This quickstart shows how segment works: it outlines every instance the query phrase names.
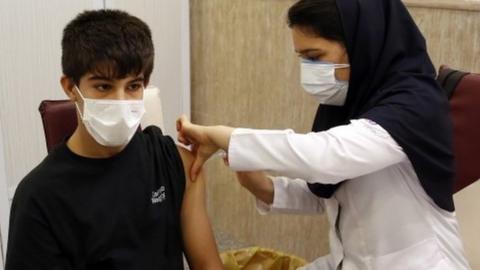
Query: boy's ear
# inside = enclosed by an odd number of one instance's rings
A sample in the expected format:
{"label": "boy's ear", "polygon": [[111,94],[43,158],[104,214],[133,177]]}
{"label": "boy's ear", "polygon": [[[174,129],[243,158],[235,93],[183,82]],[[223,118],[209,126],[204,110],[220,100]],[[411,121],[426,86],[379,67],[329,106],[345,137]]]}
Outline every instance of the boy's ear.
{"label": "boy's ear", "polygon": [[76,100],[76,95],[74,92],[74,87],[75,85],[73,81],[68,77],[64,75],[63,75],[60,80],[60,83],[64,91],[71,101],[75,102]]}

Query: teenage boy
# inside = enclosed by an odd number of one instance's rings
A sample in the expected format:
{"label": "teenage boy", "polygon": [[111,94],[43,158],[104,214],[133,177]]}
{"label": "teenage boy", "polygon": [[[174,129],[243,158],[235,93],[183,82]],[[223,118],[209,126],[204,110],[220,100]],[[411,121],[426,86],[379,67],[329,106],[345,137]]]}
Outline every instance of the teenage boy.
{"label": "teenage boy", "polygon": [[76,104],[78,125],[74,133],[54,150],[22,180],[15,194],[12,206],[6,265],[6,270],[25,270],[34,269],[83,270],[100,269],[179,270],[184,268],[182,255],[184,251],[191,269],[222,269],[221,263],[207,215],[205,201],[205,179],[202,175],[199,181],[191,182],[189,172],[194,158],[190,152],[176,145],[170,137],[164,136],[159,128],[151,126],[141,131],[137,129],[144,113],[143,90],[148,83],[153,67],[154,51],[150,29],[139,19],[119,10],[99,10],[82,12],[64,28],[62,43],[62,62],[63,74],[61,84],[66,94]]}

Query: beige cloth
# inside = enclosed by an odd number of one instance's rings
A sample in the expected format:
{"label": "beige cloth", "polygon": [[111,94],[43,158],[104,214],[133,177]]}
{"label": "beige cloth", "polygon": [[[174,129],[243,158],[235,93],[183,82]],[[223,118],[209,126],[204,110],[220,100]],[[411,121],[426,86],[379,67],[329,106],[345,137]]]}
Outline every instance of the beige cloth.
{"label": "beige cloth", "polygon": [[254,247],[224,252],[220,255],[226,270],[294,270],[306,264],[305,260],[293,255],[286,254],[281,252],[264,248]]}

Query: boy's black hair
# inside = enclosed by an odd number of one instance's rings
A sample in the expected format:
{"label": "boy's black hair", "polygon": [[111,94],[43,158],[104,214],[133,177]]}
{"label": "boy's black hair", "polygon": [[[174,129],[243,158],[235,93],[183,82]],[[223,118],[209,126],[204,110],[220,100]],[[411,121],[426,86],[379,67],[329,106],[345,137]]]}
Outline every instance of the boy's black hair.
{"label": "boy's black hair", "polygon": [[62,42],[62,68],[64,74],[78,84],[81,77],[90,72],[99,75],[114,79],[123,78],[129,75],[138,75],[142,72],[147,82],[153,69],[154,49],[150,29],[143,21],[125,12],[117,10],[95,10],[82,12],[64,28]]}
{"label": "boy's black hair", "polygon": [[301,0],[291,6],[288,12],[288,23],[289,27],[297,26],[318,36],[327,39],[340,42],[345,44],[345,37],[341,19],[336,4],[336,0]]}

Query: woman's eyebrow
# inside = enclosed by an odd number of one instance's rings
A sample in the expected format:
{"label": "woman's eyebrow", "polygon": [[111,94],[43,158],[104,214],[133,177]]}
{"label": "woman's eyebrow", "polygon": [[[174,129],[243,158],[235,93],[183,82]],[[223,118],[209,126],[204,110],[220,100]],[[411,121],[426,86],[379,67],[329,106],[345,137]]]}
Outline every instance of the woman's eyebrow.
{"label": "woman's eyebrow", "polygon": [[302,54],[306,54],[312,52],[321,52],[321,50],[320,49],[312,48],[306,48],[308,49],[296,50],[297,53]]}

